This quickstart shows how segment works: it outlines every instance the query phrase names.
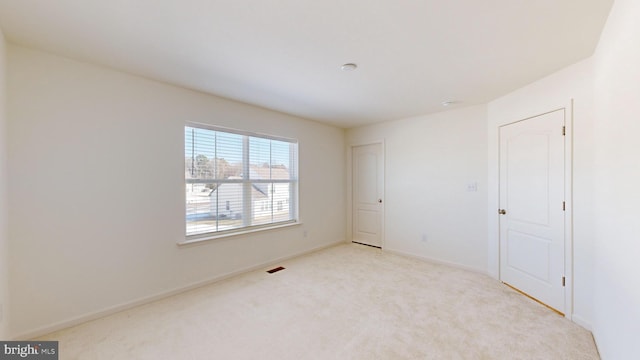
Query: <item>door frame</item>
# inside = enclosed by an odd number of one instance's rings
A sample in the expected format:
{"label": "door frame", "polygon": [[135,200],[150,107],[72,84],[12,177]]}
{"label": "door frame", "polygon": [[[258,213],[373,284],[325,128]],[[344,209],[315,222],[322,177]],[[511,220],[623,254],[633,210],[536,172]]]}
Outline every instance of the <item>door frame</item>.
{"label": "door frame", "polygon": [[381,190],[382,194],[380,195],[383,200],[380,212],[381,210],[381,249],[385,249],[385,216],[386,200],[385,195],[386,189],[386,153],[385,140],[383,139],[351,143],[346,149],[347,198],[347,242],[350,243],[353,241],[353,214],[354,210],[353,197],[353,150],[355,147],[378,144],[381,146],[383,186]]}
{"label": "door frame", "polygon": [[538,104],[529,108],[525,107],[517,109],[510,114],[506,113],[498,114],[499,118],[489,118],[488,139],[488,206],[488,265],[489,275],[500,281],[500,234],[498,209],[500,205],[500,169],[499,164],[500,154],[499,131],[501,126],[532,118],[555,111],[564,109],[565,115],[565,155],[564,178],[564,194],[566,205],[564,216],[564,274],[565,278],[564,297],[564,309],[566,318],[573,320],[573,195],[573,119],[574,115],[573,106],[574,99],[553,104]]}

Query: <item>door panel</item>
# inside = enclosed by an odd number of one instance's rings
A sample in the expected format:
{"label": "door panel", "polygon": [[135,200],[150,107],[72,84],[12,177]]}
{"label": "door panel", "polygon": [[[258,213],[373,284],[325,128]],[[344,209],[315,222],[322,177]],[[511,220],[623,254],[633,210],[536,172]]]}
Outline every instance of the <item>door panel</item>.
{"label": "door panel", "polygon": [[507,253],[508,266],[530,275],[543,282],[549,284],[551,279],[549,269],[550,265],[549,261],[550,257],[550,243],[548,239],[543,238],[516,231],[510,231],[508,236]]}
{"label": "door panel", "polygon": [[508,156],[507,163],[507,179],[510,180],[508,190],[509,199],[510,219],[545,226],[549,226],[549,160],[550,152],[548,134],[533,134],[524,132],[511,137],[507,143]]}
{"label": "door panel", "polygon": [[353,241],[369,245],[380,247],[382,246],[382,234],[383,208],[382,204],[384,180],[383,158],[382,147],[381,143],[361,146],[353,147],[353,159],[352,163],[353,169]]}
{"label": "door panel", "polygon": [[359,224],[359,232],[374,235],[374,236],[379,233],[379,226],[380,228],[379,219],[379,215],[377,211],[365,210],[361,209],[358,214]]}
{"label": "door panel", "polygon": [[357,164],[358,178],[357,184],[358,190],[358,200],[360,203],[373,204],[377,201],[378,195],[377,183],[375,179],[377,175],[377,155],[374,151],[368,152],[364,151],[367,149],[359,149],[358,152]]}
{"label": "door panel", "polygon": [[564,125],[564,109],[500,127],[500,208],[506,210],[505,214],[500,215],[500,274],[501,280],[559,311],[564,313],[564,290],[562,280],[564,273],[564,137],[561,130]]}

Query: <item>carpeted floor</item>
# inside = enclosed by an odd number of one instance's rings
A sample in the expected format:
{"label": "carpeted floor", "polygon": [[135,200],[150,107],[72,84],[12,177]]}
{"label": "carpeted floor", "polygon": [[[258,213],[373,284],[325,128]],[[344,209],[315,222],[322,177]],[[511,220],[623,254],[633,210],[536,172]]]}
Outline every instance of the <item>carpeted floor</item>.
{"label": "carpeted floor", "polygon": [[283,262],[285,270],[272,274],[256,271],[45,336],[39,340],[60,340],[60,359],[407,359],[599,359],[590,332],[484,275],[382,252],[377,249],[354,244],[339,246]]}

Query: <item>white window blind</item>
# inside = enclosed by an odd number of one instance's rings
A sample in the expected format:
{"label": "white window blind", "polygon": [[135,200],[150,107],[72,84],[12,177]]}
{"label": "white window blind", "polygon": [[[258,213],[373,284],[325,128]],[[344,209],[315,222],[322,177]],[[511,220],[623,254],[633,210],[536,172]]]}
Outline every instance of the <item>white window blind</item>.
{"label": "white window blind", "polygon": [[185,130],[185,175],[186,199],[185,214],[187,239],[246,230],[247,228],[260,227],[297,221],[297,142],[292,140],[200,125],[186,125]]}

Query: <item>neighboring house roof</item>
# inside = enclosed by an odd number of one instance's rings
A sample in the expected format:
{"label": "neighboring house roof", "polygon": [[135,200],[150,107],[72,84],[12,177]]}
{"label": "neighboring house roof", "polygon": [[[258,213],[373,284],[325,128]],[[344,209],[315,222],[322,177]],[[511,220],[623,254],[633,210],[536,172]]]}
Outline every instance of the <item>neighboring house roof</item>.
{"label": "neighboring house roof", "polygon": [[[267,180],[271,179],[276,180],[290,180],[290,174],[287,168],[274,167],[272,168],[260,166],[250,166],[250,178],[252,179]],[[185,179],[194,179],[194,178],[189,170],[185,170]],[[241,177],[237,176],[233,176],[228,179],[241,179]],[[206,179],[209,180],[215,180],[213,179]]]}
{"label": "neighboring house roof", "polygon": [[255,166],[250,167],[250,178],[253,179],[270,180],[268,179],[275,180],[290,180],[290,175],[288,169],[276,167],[268,168],[270,167]]}
{"label": "neighboring house roof", "polygon": [[[234,192],[232,191],[240,192],[242,187],[242,183],[222,183],[217,188],[210,192],[208,196],[213,196],[217,190]],[[256,186],[257,184],[252,185],[252,200],[254,201],[268,198],[268,195],[266,191],[264,192]]]}
{"label": "neighboring house roof", "polygon": [[[272,168],[260,166],[250,166],[250,179],[257,180],[290,180],[289,170],[282,168]],[[263,183],[259,183],[253,185],[257,190],[264,194],[268,196],[268,184]]]}
{"label": "neighboring house roof", "polygon": [[[250,179],[255,180],[290,180],[290,175],[288,169],[284,168],[276,167],[250,166]],[[264,183],[259,183],[255,184],[252,184],[253,191],[252,198],[257,199],[268,197],[268,184]],[[204,194],[198,194],[201,196],[212,196],[217,189],[217,188],[224,187],[228,189],[228,186],[242,186],[238,183],[223,183],[209,192]],[[191,179],[192,177],[188,169],[185,173],[185,179]],[[234,176],[228,179],[241,179],[241,177]]]}

